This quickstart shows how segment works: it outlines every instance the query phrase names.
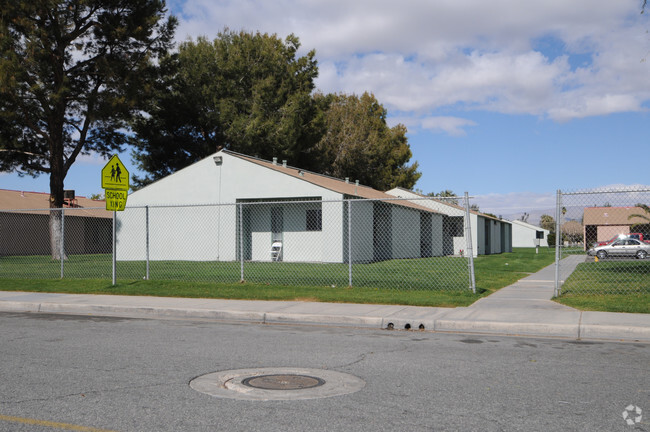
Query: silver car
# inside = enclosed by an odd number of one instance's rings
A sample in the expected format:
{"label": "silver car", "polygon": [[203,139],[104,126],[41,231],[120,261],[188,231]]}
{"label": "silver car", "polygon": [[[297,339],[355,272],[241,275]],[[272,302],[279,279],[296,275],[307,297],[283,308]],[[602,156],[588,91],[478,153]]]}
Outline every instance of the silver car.
{"label": "silver car", "polygon": [[593,248],[588,251],[588,255],[594,255],[601,259],[608,257],[631,256],[640,259],[646,258],[650,253],[650,245],[635,239],[627,238],[623,238],[615,241],[607,245],[599,246]]}

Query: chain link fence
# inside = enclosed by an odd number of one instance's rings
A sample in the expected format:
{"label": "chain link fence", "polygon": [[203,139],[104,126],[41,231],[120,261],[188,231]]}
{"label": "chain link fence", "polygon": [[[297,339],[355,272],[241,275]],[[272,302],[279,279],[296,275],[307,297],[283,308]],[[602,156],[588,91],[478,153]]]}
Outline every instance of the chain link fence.
{"label": "chain link fence", "polygon": [[464,198],[426,198],[373,200],[349,199],[339,201],[305,200],[242,200],[232,204],[213,205],[128,207],[115,215],[102,209],[17,210],[0,212],[0,278],[80,278],[132,280],[152,279],[230,283],[246,282],[259,284],[339,287],[343,286],[409,290],[475,290],[468,196]]}
{"label": "chain link fence", "polygon": [[12,210],[0,212],[0,278],[105,278],[111,276],[112,230],[112,213],[96,208],[67,208],[61,209]]}
{"label": "chain link fence", "polygon": [[590,294],[597,295],[620,294],[650,294],[650,207],[650,189],[642,188],[626,188],[624,189],[600,189],[581,191],[558,191],[557,195],[556,224],[555,233],[560,233],[556,238],[556,294]]}

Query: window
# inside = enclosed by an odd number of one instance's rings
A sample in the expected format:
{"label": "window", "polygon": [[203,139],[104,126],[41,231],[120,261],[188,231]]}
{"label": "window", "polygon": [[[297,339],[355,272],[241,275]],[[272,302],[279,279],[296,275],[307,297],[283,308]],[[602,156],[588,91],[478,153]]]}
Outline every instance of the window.
{"label": "window", "polygon": [[464,237],[464,220],[462,216],[460,217],[449,217],[445,224],[450,236],[459,237]]}
{"label": "window", "polygon": [[307,231],[322,231],[322,209],[316,210],[306,210],[306,227]]}
{"label": "window", "polygon": [[536,231],[536,238],[539,239],[544,239],[544,232],[542,231]]}

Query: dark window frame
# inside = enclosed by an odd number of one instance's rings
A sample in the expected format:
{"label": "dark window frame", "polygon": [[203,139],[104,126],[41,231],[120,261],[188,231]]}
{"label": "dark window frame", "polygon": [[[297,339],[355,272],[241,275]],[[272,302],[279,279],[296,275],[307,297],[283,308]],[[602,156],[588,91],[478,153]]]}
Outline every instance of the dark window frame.
{"label": "dark window frame", "polygon": [[307,209],[306,212],[306,231],[322,231],[322,209]]}

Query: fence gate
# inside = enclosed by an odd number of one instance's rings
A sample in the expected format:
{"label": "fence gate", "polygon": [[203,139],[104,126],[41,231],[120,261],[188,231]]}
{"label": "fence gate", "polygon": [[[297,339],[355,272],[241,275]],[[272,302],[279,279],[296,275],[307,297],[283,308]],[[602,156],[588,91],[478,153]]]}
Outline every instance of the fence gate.
{"label": "fence gate", "polygon": [[583,294],[604,295],[614,294],[627,295],[650,295],[650,189],[643,187],[617,189],[600,189],[576,191],[557,191],[557,202],[555,218],[556,249],[555,272],[555,295]]}

